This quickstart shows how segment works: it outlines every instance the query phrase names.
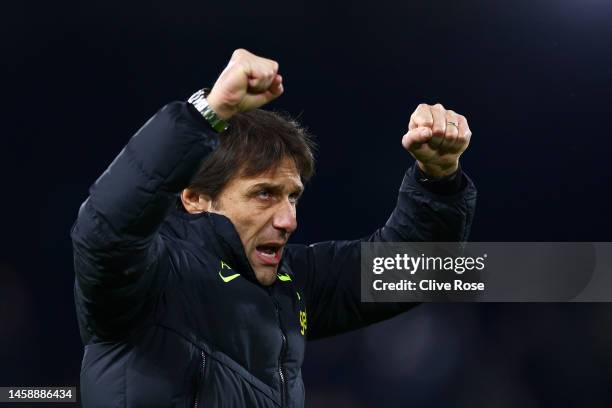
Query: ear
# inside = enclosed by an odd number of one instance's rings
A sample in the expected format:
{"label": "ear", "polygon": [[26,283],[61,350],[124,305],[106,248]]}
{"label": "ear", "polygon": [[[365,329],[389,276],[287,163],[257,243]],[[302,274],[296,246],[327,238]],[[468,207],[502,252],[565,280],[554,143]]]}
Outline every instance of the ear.
{"label": "ear", "polygon": [[186,211],[192,214],[201,213],[201,212],[210,211],[212,204],[212,200],[207,195],[201,194],[192,189],[186,188],[181,193],[181,200],[184,207]]}

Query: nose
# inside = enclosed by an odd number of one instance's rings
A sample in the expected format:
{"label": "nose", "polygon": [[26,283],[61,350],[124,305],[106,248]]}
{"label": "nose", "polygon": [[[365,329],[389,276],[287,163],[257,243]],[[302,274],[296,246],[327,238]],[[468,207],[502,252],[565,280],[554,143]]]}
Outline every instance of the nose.
{"label": "nose", "polygon": [[296,208],[295,205],[288,200],[284,200],[279,206],[276,210],[273,216],[273,226],[277,229],[283,230],[286,233],[291,234],[296,230],[297,226]]}

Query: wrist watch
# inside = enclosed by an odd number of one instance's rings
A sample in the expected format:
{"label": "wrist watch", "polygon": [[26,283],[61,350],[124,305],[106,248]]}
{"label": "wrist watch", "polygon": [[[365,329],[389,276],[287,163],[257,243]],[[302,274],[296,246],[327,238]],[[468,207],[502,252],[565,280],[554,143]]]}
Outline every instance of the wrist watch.
{"label": "wrist watch", "polygon": [[218,117],[218,116],[210,106],[207,101],[205,96],[205,92],[202,88],[192,95],[188,100],[204,118],[211,126],[215,131],[219,132],[223,132],[228,128],[229,124],[225,121]]}

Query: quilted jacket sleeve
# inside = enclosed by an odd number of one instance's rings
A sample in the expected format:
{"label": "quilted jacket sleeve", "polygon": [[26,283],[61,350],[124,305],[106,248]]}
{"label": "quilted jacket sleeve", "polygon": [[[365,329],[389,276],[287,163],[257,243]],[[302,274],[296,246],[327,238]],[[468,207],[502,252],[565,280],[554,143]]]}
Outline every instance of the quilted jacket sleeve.
{"label": "quilted jacket sleeve", "polygon": [[337,334],[362,327],[394,316],[414,306],[414,303],[360,303],[360,277],[361,241],[384,242],[465,242],[468,238],[476,203],[476,189],[472,181],[464,174],[463,188],[453,195],[441,195],[429,191],[416,180],[414,166],[407,171],[400,188],[397,204],[386,224],[371,235],[361,240],[351,241],[332,241],[319,243],[308,246],[292,246],[289,256],[292,267],[306,294],[308,314],[308,339],[314,339]]}
{"label": "quilted jacket sleeve", "polygon": [[164,107],[135,134],[107,169],[90,188],[90,195],[81,206],[71,233],[76,278],[75,283],[75,299],[82,340],[87,343],[93,335],[103,339],[123,336],[140,321],[146,311],[147,301],[155,295],[157,283],[165,277],[158,275],[169,268],[162,267],[166,261],[164,242],[156,232],[170,208],[176,203],[177,195],[188,183],[199,167],[201,162],[218,145],[218,136],[190,104],[183,102],[174,102]]}

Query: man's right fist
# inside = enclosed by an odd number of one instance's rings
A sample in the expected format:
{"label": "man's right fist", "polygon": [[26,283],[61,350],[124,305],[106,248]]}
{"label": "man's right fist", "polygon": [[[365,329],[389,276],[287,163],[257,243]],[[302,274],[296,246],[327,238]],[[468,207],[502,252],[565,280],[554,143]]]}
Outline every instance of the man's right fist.
{"label": "man's right fist", "polygon": [[208,103],[217,115],[222,119],[228,119],[236,113],[255,109],[273,100],[283,93],[282,77],[278,73],[278,62],[257,56],[243,49],[237,49],[233,53],[229,63],[220,75],[207,98]]}

